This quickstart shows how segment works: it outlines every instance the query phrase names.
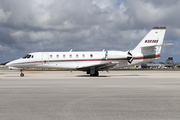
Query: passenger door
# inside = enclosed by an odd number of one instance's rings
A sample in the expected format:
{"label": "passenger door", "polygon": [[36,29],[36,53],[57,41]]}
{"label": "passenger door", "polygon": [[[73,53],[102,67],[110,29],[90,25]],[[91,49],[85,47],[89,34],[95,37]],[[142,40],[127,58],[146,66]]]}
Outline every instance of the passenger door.
{"label": "passenger door", "polygon": [[46,66],[49,65],[49,55],[47,53],[43,53],[42,56],[42,65]]}

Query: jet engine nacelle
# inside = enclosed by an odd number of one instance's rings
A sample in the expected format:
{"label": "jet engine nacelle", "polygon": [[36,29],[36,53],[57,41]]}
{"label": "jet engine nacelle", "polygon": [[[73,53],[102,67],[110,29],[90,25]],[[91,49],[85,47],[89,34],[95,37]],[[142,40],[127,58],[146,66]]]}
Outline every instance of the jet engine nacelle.
{"label": "jet engine nacelle", "polygon": [[123,59],[127,59],[127,52],[117,51],[108,51],[108,59],[114,58],[112,59],[117,58],[118,59],[119,58]]}

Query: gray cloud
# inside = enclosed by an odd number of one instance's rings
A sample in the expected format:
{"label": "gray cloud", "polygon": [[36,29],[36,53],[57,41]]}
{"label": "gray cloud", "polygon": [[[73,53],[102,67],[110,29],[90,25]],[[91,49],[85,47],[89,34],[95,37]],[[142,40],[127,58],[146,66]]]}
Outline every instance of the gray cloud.
{"label": "gray cloud", "polygon": [[[167,26],[167,33],[165,37],[165,42],[175,43],[176,45],[172,47],[163,48],[162,55],[166,56],[171,55],[177,56],[180,55],[179,51],[180,27],[180,20],[178,11],[180,7],[180,2],[177,0],[162,0],[148,0],[150,1],[142,0],[138,0],[134,1],[130,0],[117,0],[113,1],[109,0],[87,0],[85,1],[79,0],[12,0],[0,0],[0,48],[1,56],[0,63],[18,58],[30,52],[41,51],[66,51],[71,49],[78,50],[100,50],[104,49],[117,50],[128,50],[133,49],[148,32],[153,26]],[[175,58],[180,61],[180,57]],[[164,61],[164,56],[162,61]]]}

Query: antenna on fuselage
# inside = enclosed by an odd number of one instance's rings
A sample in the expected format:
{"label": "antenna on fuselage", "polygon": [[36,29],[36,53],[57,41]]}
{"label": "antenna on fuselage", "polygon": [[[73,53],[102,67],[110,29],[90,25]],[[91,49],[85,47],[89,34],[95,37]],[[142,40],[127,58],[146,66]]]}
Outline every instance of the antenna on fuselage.
{"label": "antenna on fuselage", "polygon": [[72,52],[73,49],[72,49],[68,52]]}

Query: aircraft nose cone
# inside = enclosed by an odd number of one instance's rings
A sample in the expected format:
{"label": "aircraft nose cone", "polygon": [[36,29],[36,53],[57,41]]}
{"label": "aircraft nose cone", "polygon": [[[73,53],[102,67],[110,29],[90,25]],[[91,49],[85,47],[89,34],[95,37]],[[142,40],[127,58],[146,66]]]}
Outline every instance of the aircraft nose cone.
{"label": "aircraft nose cone", "polygon": [[10,66],[11,64],[11,62],[10,62],[6,64],[6,66]]}

